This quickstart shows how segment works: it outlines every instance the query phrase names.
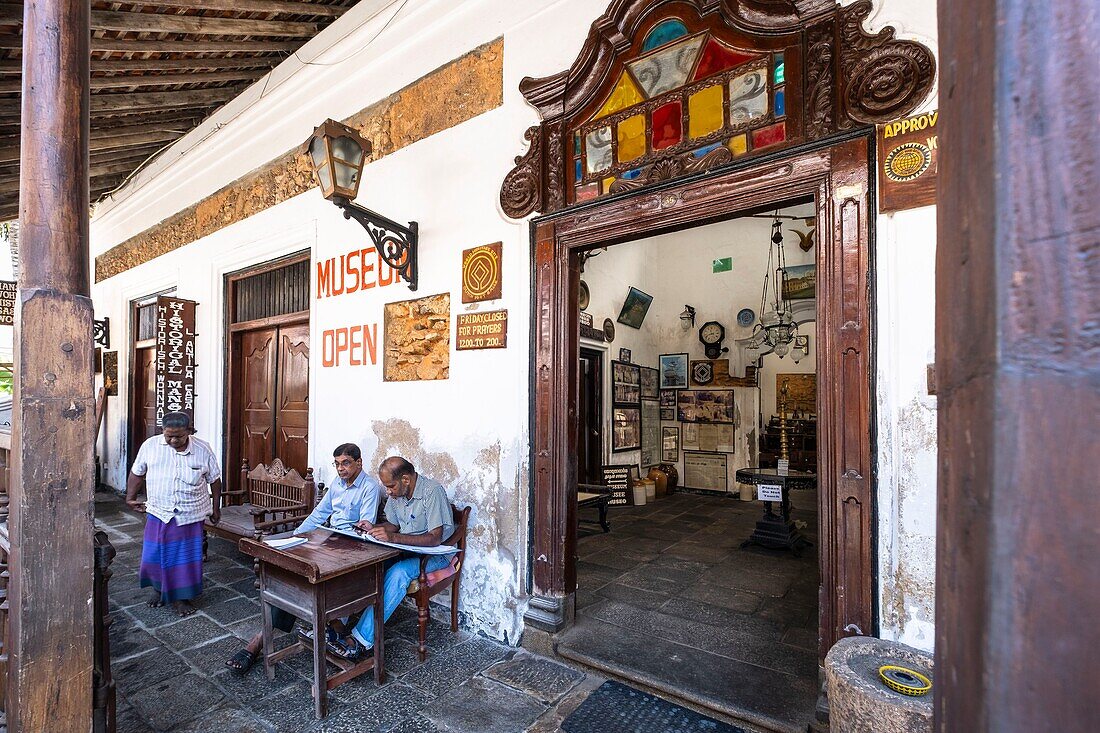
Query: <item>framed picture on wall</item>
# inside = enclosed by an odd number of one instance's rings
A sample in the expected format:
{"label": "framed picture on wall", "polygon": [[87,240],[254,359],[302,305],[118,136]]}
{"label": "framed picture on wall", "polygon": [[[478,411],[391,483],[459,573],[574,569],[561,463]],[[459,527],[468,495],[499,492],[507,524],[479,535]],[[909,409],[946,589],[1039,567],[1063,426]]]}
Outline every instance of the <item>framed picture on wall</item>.
{"label": "framed picture on wall", "polygon": [[640,449],[641,444],[641,408],[627,407],[615,407],[612,411],[612,452],[621,452]]}
{"label": "framed picture on wall", "polygon": [[618,317],[618,322],[636,329],[640,328],[654,297],[634,287],[630,287],[628,293]]}
{"label": "framed picture on wall", "polygon": [[659,399],[661,407],[675,407],[677,402],[676,397],[676,391],[672,390],[660,390]]}
{"label": "framed picture on wall", "polygon": [[638,365],[617,361],[612,361],[612,405],[617,406],[621,405],[630,406],[640,406],[641,398],[640,371]]}
{"label": "framed picture on wall", "polygon": [[679,421],[687,423],[734,423],[734,394],[732,390],[685,390],[678,393],[678,399],[677,412]]}
{"label": "framed picture on wall", "polygon": [[789,300],[802,299],[812,299],[816,297],[816,264],[787,267],[783,271],[782,297]]}
{"label": "framed picture on wall", "polygon": [[665,462],[675,462],[679,460],[680,435],[680,430],[679,426],[662,426],[662,460]]}
{"label": "framed picture on wall", "polygon": [[675,390],[688,388],[688,353],[664,354],[659,356],[659,388]]}
{"label": "framed picture on wall", "polygon": [[642,366],[640,369],[641,399],[648,399],[657,400],[659,396],[659,371],[655,368]]}
{"label": "framed picture on wall", "polygon": [[619,348],[619,360],[623,362],[630,363],[631,361],[631,350],[626,348]]}
{"label": "framed picture on wall", "polygon": [[676,407],[660,407],[660,419],[663,421],[676,421]]}

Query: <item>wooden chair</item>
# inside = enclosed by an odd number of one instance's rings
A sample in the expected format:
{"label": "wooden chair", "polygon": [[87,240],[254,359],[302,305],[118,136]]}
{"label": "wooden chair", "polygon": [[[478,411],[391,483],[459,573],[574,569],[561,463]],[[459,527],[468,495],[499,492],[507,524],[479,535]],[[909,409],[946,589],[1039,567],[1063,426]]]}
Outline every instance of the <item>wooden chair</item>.
{"label": "wooden chair", "polygon": [[442,544],[456,546],[458,550],[449,566],[438,571],[426,572],[426,564],[431,555],[421,555],[419,578],[411,582],[406,595],[414,598],[418,609],[418,618],[419,658],[421,662],[425,661],[427,652],[426,645],[427,625],[430,618],[429,599],[446,589],[451,587],[451,632],[458,632],[458,611],[460,578],[465,556],[469,515],[471,510],[467,507],[461,510],[452,504],[453,521],[455,528],[451,536],[443,540]]}
{"label": "wooden chair", "polygon": [[[205,531],[233,542],[245,536],[261,541],[263,536],[293,530],[310,514],[316,503],[316,492],[312,468],[307,468],[306,476],[302,477],[295,469],[287,469],[277,457],[269,467],[261,464],[250,470],[247,459],[243,461],[238,490],[222,492],[221,520],[216,526],[206,520]],[[258,560],[254,566],[258,574]]]}

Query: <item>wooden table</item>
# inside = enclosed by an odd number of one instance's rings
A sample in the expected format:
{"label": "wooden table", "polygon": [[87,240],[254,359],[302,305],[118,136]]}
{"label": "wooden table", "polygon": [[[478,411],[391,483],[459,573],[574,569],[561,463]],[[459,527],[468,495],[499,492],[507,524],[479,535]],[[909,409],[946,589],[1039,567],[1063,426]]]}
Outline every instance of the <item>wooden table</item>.
{"label": "wooden table", "polygon": [[817,475],[791,470],[781,476],[776,468],[749,467],[737,470],[735,479],[741,483],[756,485],[781,485],[780,513],[774,513],[771,501],[765,501],[764,515],[756,524],[753,534],[741,544],[742,548],[755,545],[773,549],[790,549],[797,558],[800,554],[802,549],[813,544],[796,529],[790,518],[790,504],[789,493],[791,489],[807,489],[816,487]]}
{"label": "wooden table", "polygon": [[[307,533],[308,542],[284,551],[250,538],[240,539],[240,551],[258,559],[260,564],[260,596],[263,618],[263,644],[264,666],[270,680],[274,678],[274,664],[284,658],[310,648],[300,641],[278,652],[273,652],[271,607],[279,608],[313,624],[314,636],[312,647],[314,668],[313,691],[316,716],[323,719],[327,713],[327,691],[373,669],[377,685],[384,681],[383,594],[384,562],[401,554],[397,550],[347,537],[324,529],[318,529]],[[329,621],[364,610],[369,606],[374,606],[374,654],[356,664],[326,653],[325,628]],[[325,666],[326,657],[341,670],[330,678]]]}
{"label": "wooden table", "polygon": [[[610,528],[607,518],[608,507],[611,494],[605,487],[581,484],[578,488],[577,497],[577,509],[592,507],[598,508],[599,524],[605,533],[609,532]],[[580,518],[579,521],[589,521]]]}

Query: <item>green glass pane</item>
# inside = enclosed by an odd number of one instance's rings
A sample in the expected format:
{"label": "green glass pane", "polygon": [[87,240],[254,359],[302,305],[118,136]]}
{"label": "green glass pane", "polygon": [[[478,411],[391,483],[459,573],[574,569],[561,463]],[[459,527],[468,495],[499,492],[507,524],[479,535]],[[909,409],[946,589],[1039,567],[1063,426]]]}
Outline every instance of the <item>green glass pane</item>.
{"label": "green glass pane", "polygon": [[785,69],[784,54],[779,53],[775,55],[774,80],[774,85],[785,84]]}

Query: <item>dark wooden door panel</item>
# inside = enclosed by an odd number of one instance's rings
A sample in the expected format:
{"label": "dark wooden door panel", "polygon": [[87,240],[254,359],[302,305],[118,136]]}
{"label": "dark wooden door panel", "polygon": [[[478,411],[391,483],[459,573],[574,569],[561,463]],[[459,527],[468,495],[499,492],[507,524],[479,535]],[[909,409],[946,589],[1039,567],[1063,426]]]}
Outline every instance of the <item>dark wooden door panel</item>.
{"label": "dark wooden door panel", "polygon": [[309,328],[308,323],[278,328],[278,350],[275,423],[276,427],[275,454],[287,467],[296,469],[304,476],[308,460],[309,379]]}
{"label": "dark wooden door panel", "polygon": [[155,402],[155,348],[150,348],[136,349],[134,363],[134,391],[131,406],[129,460],[131,464],[136,457],[137,450],[145,440],[157,434]]}
{"label": "dark wooden door panel", "polygon": [[241,365],[241,379],[240,386],[242,394],[240,413],[242,443],[240,447],[242,457],[246,458],[253,467],[261,463],[269,463],[274,456],[276,363],[276,328],[241,333],[239,337]]}

